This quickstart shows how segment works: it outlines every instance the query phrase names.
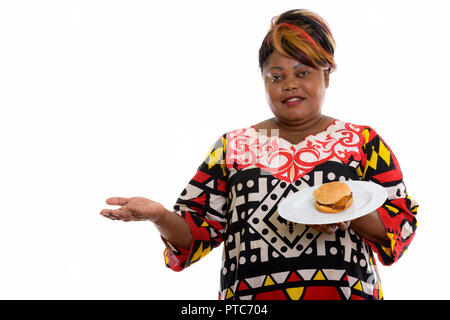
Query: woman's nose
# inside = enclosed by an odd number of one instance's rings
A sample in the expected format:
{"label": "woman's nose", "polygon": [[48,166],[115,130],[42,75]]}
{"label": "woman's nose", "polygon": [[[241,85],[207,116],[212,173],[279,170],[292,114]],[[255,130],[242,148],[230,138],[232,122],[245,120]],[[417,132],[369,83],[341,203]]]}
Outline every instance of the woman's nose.
{"label": "woman's nose", "polygon": [[291,91],[297,89],[298,89],[298,84],[294,81],[291,80],[291,81],[286,82],[284,86],[283,87],[283,91]]}

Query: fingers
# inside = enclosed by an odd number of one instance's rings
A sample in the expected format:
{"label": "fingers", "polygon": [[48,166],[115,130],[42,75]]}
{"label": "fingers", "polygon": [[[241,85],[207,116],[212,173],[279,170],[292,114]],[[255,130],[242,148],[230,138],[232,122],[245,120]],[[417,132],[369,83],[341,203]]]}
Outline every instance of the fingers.
{"label": "fingers", "polygon": [[118,209],[114,210],[108,209],[104,209],[99,213],[103,216],[112,220],[121,220],[127,222],[133,220],[130,213],[124,210]]}
{"label": "fingers", "polygon": [[131,221],[139,221],[146,220],[148,219],[144,216],[139,208],[132,208],[125,206],[124,208],[114,209],[116,210],[109,209],[105,209],[101,210],[100,214],[103,216],[112,220],[121,220],[126,222]]}
{"label": "fingers", "polygon": [[111,197],[106,200],[106,203],[109,205],[118,205],[123,206],[127,204],[129,200],[128,198],[120,197]]}
{"label": "fingers", "polygon": [[324,232],[328,233],[326,234],[331,234],[335,232],[338,228],[337,224],[327,224],[329,225],[324,225]]}
{"label": "fingers", "polygon": [[312,225],[307,225],[320,232],[325,232],[323,233],[331,234],[335,232],[339,229],[342,230],[346,230],[348,227],[348,225],[344,223],[335,223],[333,224]]}
{"label": "fingers", "polygon": [[307,226],[311,227],[316,230],[320,232],[325,232],[325,229],[326,225],[309,225]]}
{"label": "fingers", "polygon": [[104,209],[99,213],[103,216],[112,220],[135,221],[146,220],[141,209],[137,206],[133,205],[130,205],[132,198],[116,197],[111,197],[106,200],[107,205],[119,205],[123,207],[116,209]]}
{"label": "fingers", "polygon": [[108,209],[104,209],[102,210],[101,210],[100,214],[105,217],[113,220],[119,220],[118,216],[114,214],[110,211],[113,211]]}
{"label": "fingers", "polygon": [[342,222],[339,222],[338,225],[339,230],[343,231],[347,230],[350,224],[350,221],[346,221]]}

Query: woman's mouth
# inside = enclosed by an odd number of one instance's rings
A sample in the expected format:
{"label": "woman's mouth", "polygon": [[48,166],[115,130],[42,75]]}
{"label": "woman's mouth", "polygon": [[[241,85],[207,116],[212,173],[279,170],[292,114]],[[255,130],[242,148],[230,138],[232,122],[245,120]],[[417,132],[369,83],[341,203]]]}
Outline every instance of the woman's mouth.
{"label": "woman's mouth", "polygon": [[289,107],[298,105],[299,104],[304,100],[306,99],[300,96],[296,95],[295,96],[291,96],[284,98],[281,102],[285,105]]}

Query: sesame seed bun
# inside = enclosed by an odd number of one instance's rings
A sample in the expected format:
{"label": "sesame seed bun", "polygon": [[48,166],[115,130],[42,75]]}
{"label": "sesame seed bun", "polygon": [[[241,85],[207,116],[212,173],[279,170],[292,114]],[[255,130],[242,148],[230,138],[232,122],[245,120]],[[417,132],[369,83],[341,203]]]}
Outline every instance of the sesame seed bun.
{"label": "sesame seed bun", "polygon": [[340,212],[348,208],[353,202],[352,194],[351,190],[349,186],[343,182],[330,182],[322,185],[313,192],[313,196],[316,201],[315,205],[317,210],[326,213],[335,213]]}

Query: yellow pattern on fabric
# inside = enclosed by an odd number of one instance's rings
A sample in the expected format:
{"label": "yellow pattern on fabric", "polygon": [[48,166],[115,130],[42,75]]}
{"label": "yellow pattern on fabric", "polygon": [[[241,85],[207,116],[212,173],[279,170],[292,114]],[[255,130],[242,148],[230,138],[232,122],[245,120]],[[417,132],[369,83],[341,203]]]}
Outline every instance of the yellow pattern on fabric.
{"label": "yellow pattern on fabric", "polygon": [[194,254],[191,260],[193,262],[195,262],[200,259],[207,255],[210,251],[211,249],[209,246],[205,249],[203,249],[203,242],[202,242],[197,250]]}
{"label": "yellow pattern on fabric", "polygon": [[390,248],[383,246],[381,246],[382,250],[390,257],[392,257],[392,253]]}
{"label": "yellow pattern on fabric", "polygon": [[210,225],[205,221],[203,221],[203,224],[202,222],[201,227],[207,227]]}
{"label": "yellow pattern on fabric", "polygon": [[222,137],[222,146],[221,146],[217,148],[211,147],[204,160],[208,165],[208,169],[210,169],[216,165],[216,163],[220,165],[224,176],[226,176],[226,162],[224,158],[224,155],[226,151],[226,138]]}
{"label": "yellow pattern on fabric", "polygon": [[168,265],[169,261],[168,252],[167,254],[167,249],[165,249],[164,252],[164,256],[165,264]]}
{"label": "yellow pattern on fabric", "polygon": [[385,205],[385,207],[389,209],[391,211],[395,213],[399,213],[399,210],[398,209],[394,207],[389,205]]}
{"label": "yellow pattern on fabric", "polygon": [[210,153],[208,161],[208,169],[210,169],[214,166],[221,160],[222,160],[223,150],[223,148],[218,148],[216,149],[215,149]]}
{"label": "yellow pattern on fabric", "polygon": [[360,167],[358,166],[356,170],[358,176],[361,176],[359,177],[363,176],[363,174]]}
{"label": "yellow pattern on fabric", "polygon": [[226,150],[227,141],[225,137],[222,137],[223,152],[224,152],[225,154]]}
{"label": "yellow pattern on fabric", "polygon": [[326,280],[325,276],[324,275],[320,269],[319,270],[314,277],[313,280]]}
{"label": "yellow pattern on fabric", "polygon": [[370,256],[369,261],[370,265],[374,266],[375,264],[373,260],[373,258],[374,257]]}
{"label": "yellow pattern on fabric", "polygon": [[361,281],[359,280],[353,287],[353,289],[360,290],[358,291],[363,291]]}
{"label": "yellow pattern on fabric", "polygon": [[[369,166],[373,168],[375,170],[377,169],[378,155],[376,151],[374,150],[373,151],[371,157],[371,159],[367,162],[367,166],[365,167]],[[374,147],[372,148],[374,149]]]}
{"label": "yellow pattern on fabric", "polygon": [[369,141],[369,136],[370,134],[368,129],[365,129],[361,132],[363,133],[361,133],[365,140],[364,144],[364,148],[366,145]]}
{"label": "yellow pattern on fabric", "polygon": [[266,279],[265,279],[263,287],[264,286],[268,286],[273,285],[275,284],[273,280],[270,276],[271,275],[267,275]]}
{"label": "yellow pattern on fabric", "polygon": [[395,234],[387,232],[387,236],[391,239],[391,248],[392,252],[394,252],[395,246],[397,241],[396,236]]}
{"label": "yellow pattern on fabric", "polygon": [[228,287],[227,292],[225,299],[228,299],[234,296],[234,294],[230,288],[229,289]]}
{"label": "yellow pattern on fabric", "polygon": [[295,288],[290,288],[286,289],[286,291],[289,297],[293,300],[299,300],[301,297],[304,290],[304,287],[293,287]]}
{"label": "yellow pattern on fabric", "polygon": [[373,149],[372,152],[371,159],[369,160],[367,160],[365,168],[363,175],[363,177],[364,179],[368,168],[370,167],[376,170],[377,166],[378,159],[378,155],[375,151],[373,146],[372,149]]}
{"label": "yellow pattern on fabric", "polygon": [[379,299],[381,300],[383,297],[383,295],[382,286],[380,282],[377,283],[379,283],[379,287],[378,298]]}
{"label": "yellow pattern on fabric", "polygon": [[389,151],[386,146],[385,146],[381,140],[380,140],[379,144],[379,148],[378,153],[381,158],[385,161],[388,166],[390,165],[391,156]]}

